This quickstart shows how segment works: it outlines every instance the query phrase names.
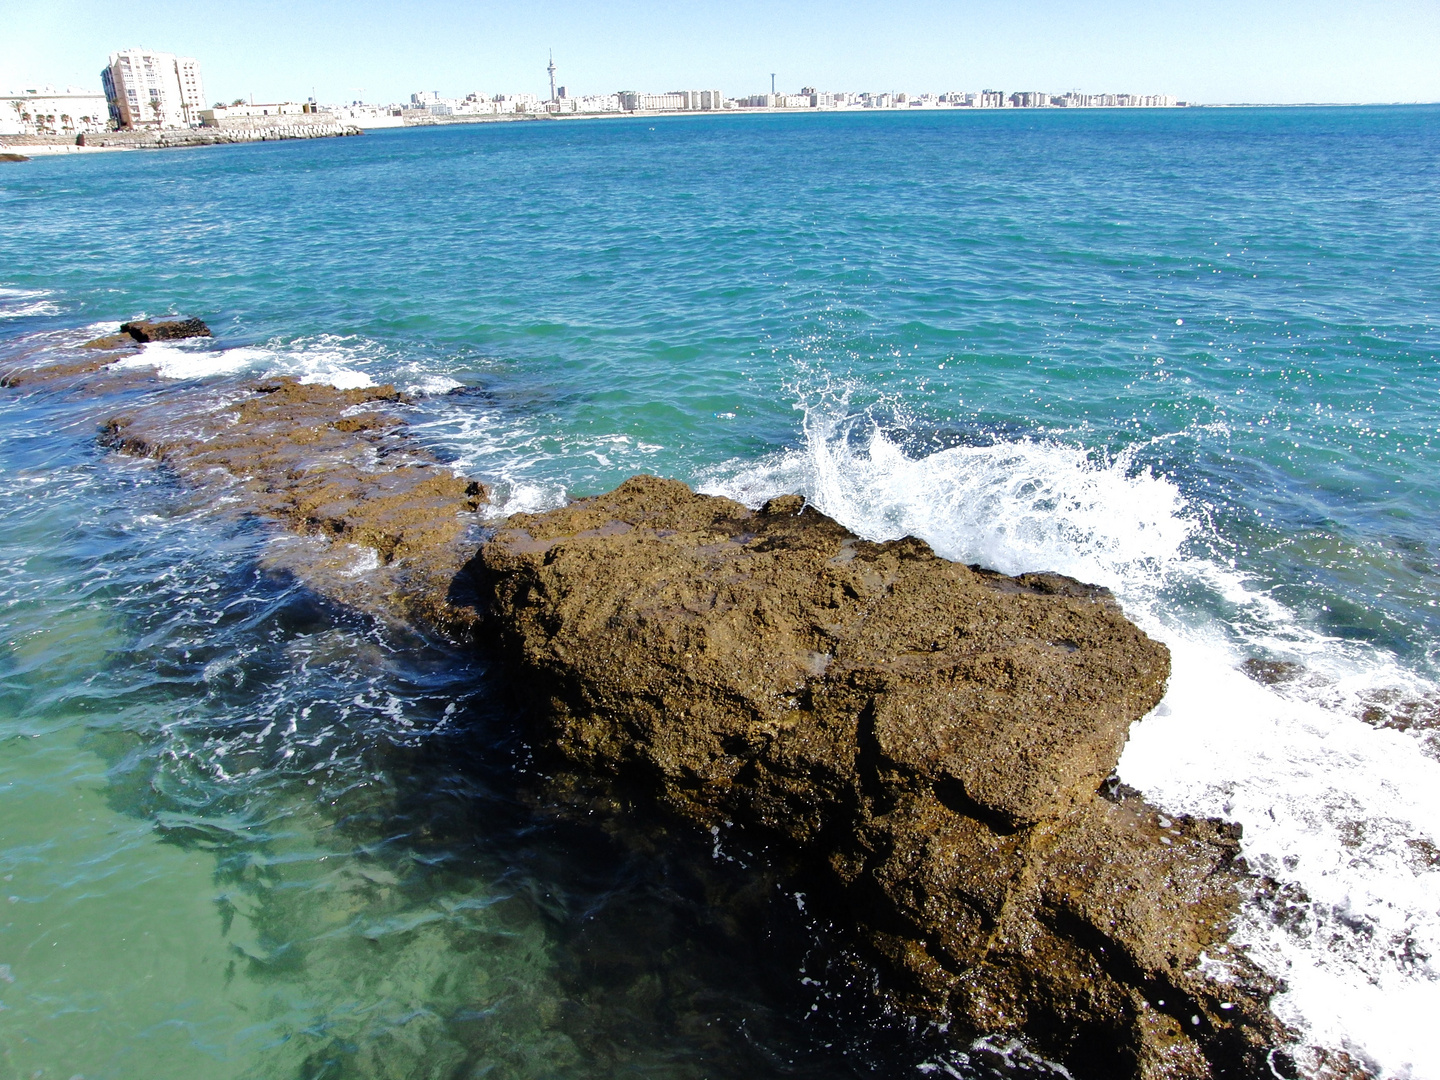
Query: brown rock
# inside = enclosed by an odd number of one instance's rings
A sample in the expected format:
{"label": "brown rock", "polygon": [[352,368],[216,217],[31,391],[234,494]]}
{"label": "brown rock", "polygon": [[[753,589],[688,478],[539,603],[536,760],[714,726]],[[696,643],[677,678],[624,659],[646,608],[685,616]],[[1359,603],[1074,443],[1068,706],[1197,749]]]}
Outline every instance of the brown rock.
{"label": "brown rock", "polygon": [[127,334],[114,334],[95,339],[78,346],[59,349],[43,346],[34,349],[29,356],[0,374],[0,387],[71,388],[97,382],[130,383],[149,380],[154,372],[139,372],[132,368],[121,372],[109,367],[125,355],[132,354],[140,348],[139,343]]}
{"label": "brown rock", "polygon": [[[870,544],[789,495],[755,512],[729,500],[696,495],[677,482],[637,476],[613,492],[544,514],[513,516],[481,551],[479,572],[499,643],[521,667],[540,701],[543,737],[565,756],[591,769],[635,778],[679,813],[708,825],[730,820],[763,831],[823,868],[837,909],[856,922],[889,975],[889,990],[911,1007],[953,1016],[977,1031],[1023,1033],[1085,1077],[1207,1077],[1264,1075],[1264,1050],[1283,1036],[1265,1005],[1273,988],[1225,943],[1244,880],[1235,827],[1220,822],[1166,819],[1136,798],[1100,798],[1133,723],[1159,702],[1168,673],[1168,652],[1126,620],[1107,592],[1050,573],[1008,577],[940,559],[919,539]],[[1202,953],[1227,965],[1229,983],[1202,970]]]}
{"label": "brown rock", "polygon": [[34,384],[61,384],[79,381],[86,377],[103,371],[118,358],[113,355],[106,355],[96,358],[70,362],[50,363],[33,367],[17,367],[0,375],[0,387],[17,388]]}
{"label": "brown rock", "polygon": [[[401,618],[460,637],[468,636],[478,616],[472,598],[462,591],[469,579],[458,574],[474,549],[474,512],[489,499],[485,486],[455,474],[403,433],[403,396],[390,386],[344,390],[283,378],[164,397],[129,415],[110,419],[104,441],[123,452],[156,458],[193,484],[224,488],[243,512],[260,513],[323,542],[282,544],[273,554],[276,564],[296,573],[323,594],[383,616]],[[372,553],[373,567],[367,567],[361,548]]]}
{"label": "brown rock", "polygon": [[203,321],[196,317],[184,320],[172,321],[158,321],[140,320],[128,322],[121,325],[120,330],[121,334],[127,334],[137,342],[148,342],[212,336],[210,329]]}

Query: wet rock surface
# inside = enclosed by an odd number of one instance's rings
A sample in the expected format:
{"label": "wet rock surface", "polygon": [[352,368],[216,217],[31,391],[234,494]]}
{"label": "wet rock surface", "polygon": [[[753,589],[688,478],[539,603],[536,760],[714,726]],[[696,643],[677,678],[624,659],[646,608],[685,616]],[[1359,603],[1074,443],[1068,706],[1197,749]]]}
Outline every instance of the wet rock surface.
{"label": "wet rock surface", "polygon": [[669,481],[637,476],[613,492],[543,514],[513,516],[483,548],[472,572],[490,609],[487,624],[535,697],[544,741],[579,767],[647,789],[679,814],[715,829],[732,823],[770,838],[809,867],[838,916],[855,923],[885,972],[888,991],[905,1007],[960,1021],[975,1032],[1020,1032],[1084,1077],[1250,1077],[1268,1074],[1267,1051],[1284,1037],[1266,1007],[1274,988],[1226,943],[1246,880],[1235,827],[1219,821],[1168,818],[1108,780],[1132,724],[1160,700],[1168,673],[1168,652],[1127,621],[1106,592],[1050,573],[1008,577],[940,559],[920,540],[867,543],[790,495],[754,511]]}
{"label": "wet rock surface", "polygon": [[[22,355],[0,372],[0,387],[35,389],[72,389],[103,382],[113,386],[123,382],[154,381],[154,371],[136,368],[126,369],[112,367],[116,362],[136,354],[141,348],[140,343],[125,333],[115,333],[76,346],[60,349],[41,345],[35,349],[33,357]],[[54,359],[58,352],[64,359]]]}
{"label": "wet rock surface", "polygon": [[136,320],[120,325],[120,333],[127,335],[137,342],[145,343],[150,342],[212,336],[211,329],[197,317],[183,320],[165,321]]}
{"label": "wet rock surface", "polygon": [[321,594],[389,618],[401,618],[456,638],[469,637],[478,615],[460,570],[474,549],[474,514],[489,498],[483,484],[458,476],[404,434],[404,397],[389,386],[345,390],[279,378],[161,398],[106,422],[102,441],[123,452],[157,459],[189,483],[213,490],[243,512],[262,514],[289,527],[297,535],[271,544],[272,565],[295,573]]}

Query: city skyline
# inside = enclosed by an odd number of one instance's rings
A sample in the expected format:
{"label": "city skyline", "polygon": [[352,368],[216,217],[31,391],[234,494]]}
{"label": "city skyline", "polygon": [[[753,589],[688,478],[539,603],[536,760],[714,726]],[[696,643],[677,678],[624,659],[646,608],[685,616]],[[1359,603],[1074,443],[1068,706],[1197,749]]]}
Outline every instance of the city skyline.
{"label": "city skyline", "polygon": [[720,86],[735,96],[768,92],[773,71],[779,92],[795,93],[803,86],[935,93],[992,86],[1025,87],[1053,94],[1141,89],[1199,103],[1440,101],[1440,8],[1428,3],[1302,3],[1286,0],[1259,11],[1238,3],[1124,2],[1088,8],[1041,0],[1020,11],[954,5],[880,11],[847,1],[826,6],[771,6],[741,0],[722,9],[644,4],[602,11],[561,0],[539,21],[523,8],[475,5],[432,20],[407,19],[386,4],[325,5],[307,14],[325,26],[323,35],[276,32],[292,15],[269,0],[245,5],[178,4],[173,0],[119,10],[87,0],[45,3],[12,2],[0,54],[0,89],[42,84],[94,86],[98,67],[119,44],[203,57],[212,98],[401,101],[421,83],[495,92],[548,94],[547,60],[553,48],[561,82],[577,94],[611,93],[620,87]]}

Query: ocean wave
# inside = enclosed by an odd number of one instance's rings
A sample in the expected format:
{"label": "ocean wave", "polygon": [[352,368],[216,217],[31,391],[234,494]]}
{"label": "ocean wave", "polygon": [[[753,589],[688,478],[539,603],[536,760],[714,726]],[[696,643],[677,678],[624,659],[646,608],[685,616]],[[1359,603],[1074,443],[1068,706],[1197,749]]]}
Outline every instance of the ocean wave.
{"label": "ocean wave", "polygon": [[218,349],[210,339],[149,343],[136,355],[120,361],[115,366],[121,368],[154,367],[162,377],[177,379],[197,379],[245,373],[261,376],[294,376],[304,383],[323,383],[342,389],[375,386],[375,378],[364,368],[377,366],[379,349],[371,342],[329,335],[287,343],[278,342]]}
{"label": "ocean wave", "polygon": [[0,319],[15,319],[27,317],[50,316],[60,314],[61,308],[48,291],[0,287]]}
{"label": "ocean wave", "polygon": [[[1104,459],[1075,446],[1022,438],[910,456],[843,393],[825,395],[806,406],[802,446],[755,462],[735,462],[706,474],[700,489],[754,505],[792,490],[863,536],[878,540],[917,534],[944,556],[1008,571],[1054,570],[1111,588],[1130,617],[1171,648],[1173,669],[1167,696],[1151,715],[1135,725],[1120,765],[1121,777],[1169,812],[1221,816],[1244,825],[1244,852],[1253,869],[1277,881],[1274,896],[1247,906],[1234,936],[1285,988],[1274,1007],[1309,1046],[1344,1050],[1384,1077],[1440,1077],[1440,1051],[1427,1026],[1440,1001],[1440,765],[1421,733],[1378,728],[1361,718],[1377,699],[1434,702],[1437,686],[1383,650],[1325,635],[1269,594],[1256,579],[1215,553],[1206,508],[1189,501],[1174,482],[1139,465],[1133,452]],[[1266,685],[1245,672],[1245,661],[1279,654],[1301,674]]]}
{"label": "ocean wave", "polygon": [[[293,376],[303,383],[322,383],[341,389],[365,388],[381,382],[393,383],[407,393],[419,395],[442,395],[463,385],[457,380],[435,371],[433,360],[404,360],[383,344],[361,337],[324,334],[290,341],[275,340],[255,345],[219,348],[212,338],[147,344],[140,353],[119,362],[118,367],[154,367],[163,378],[196,379],[245,373],[257,376]],[[113,323],[89,335],[115,332]]]}

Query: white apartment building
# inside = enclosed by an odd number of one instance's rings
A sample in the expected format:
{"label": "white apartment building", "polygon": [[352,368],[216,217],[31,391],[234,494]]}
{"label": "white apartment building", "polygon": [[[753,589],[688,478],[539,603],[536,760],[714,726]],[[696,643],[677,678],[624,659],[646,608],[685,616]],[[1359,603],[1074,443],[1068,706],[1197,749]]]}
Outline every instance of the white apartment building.
{"label": "white apartment building", "polygon": [[202,79],[197,59],[140,49],[129,49],[110,55],[108,66],[100,73],[111,119],[120,129],[191,127],[200,122],[199,112],[205,107]]}
{"label": "white apartment building", "polygon": [[624,111],[682,111],[687,109],[686,96],[680,92],[657,94],[649,94],[630,91],[622,91],[618,94]]}
{"label": "white apartment building", "polygon": [[671,92],[680,96],[681,102],[680,108],[689,111],[710,111],[724,109],[724,99],[718,90],[684,90]]}
{"label": "white apartment building", "polygon": [[66,134],[103,131],[108,127],[109,121],[107,100],[103,94],[72,87],[63,91],[48,86],[0,95],[0,135]]}

